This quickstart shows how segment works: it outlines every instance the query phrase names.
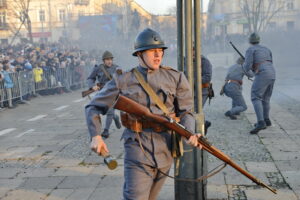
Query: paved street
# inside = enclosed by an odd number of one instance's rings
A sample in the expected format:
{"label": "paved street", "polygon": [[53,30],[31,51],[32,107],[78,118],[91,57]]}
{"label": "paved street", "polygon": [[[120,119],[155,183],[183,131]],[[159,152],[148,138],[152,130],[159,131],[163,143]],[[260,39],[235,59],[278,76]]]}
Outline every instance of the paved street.
{"label": "paved street", "polygon": [[[83,108],[89,99],[80,99],[80,90],[68,94],[38,97],[31,100],[30,104],[20,105],[15,109],[0,111],[0,200],[33,200],[37,199],[56,200],[68,199],[73,200],[112,200],[121,198],[123,179],[122,159],[123,155],[123,146],[120,140],[121,131],[112,126],[113,135],[106,140],[112,155],[118,158],[119,167],[113,171],[108,170],[104,164],[102,158],[89,151],[89,140],[84,118]],[[275,87],[272,103],[271,118],[273,126],[261,132],[257,135],[249,135],[248,131],[252,128],[251,124],[255,123],[255,116],[249,96],[250,82],[245,80],[244,92],[247,102],[248,110],[234,121],[225,118],[224,114],[230,106],[229,98],[219,96],[219,92],[225,72],[222,67],[215,70],[213,79],[216,97],[212,102],[210,106],[206,105],[205,112],[206,116],[213,124],[209,131],[208,138],[214,145],[226,153],[243,167],[265,182],[278,190],[278,194],[274,195],[266,189],[259,187],[228,166],[221,172],[208,180],[208,200],[215,200],[227,199],[234,200],[300,200],[300,103],[299,88],[300,82],[296,75],[296,67],[289,71],[290,74],[280,75]],[[173,181],[168,179],[160,195],[159,200],[169,200],[174,199]],[[208,165],[211,170],[221,162],[210,155]],[[289,76],[289,81],[284,81]]]}

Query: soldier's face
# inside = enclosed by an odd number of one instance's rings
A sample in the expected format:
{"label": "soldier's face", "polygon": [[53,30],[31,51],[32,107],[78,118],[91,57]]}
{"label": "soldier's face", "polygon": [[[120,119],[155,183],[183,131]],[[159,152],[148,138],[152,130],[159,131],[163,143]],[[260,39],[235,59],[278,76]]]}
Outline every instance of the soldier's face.
{"label": "soldier's face", "polygon": [[111,58],[107,58],[109,59],[104,59],[103,61],[106,66],[111,67],[113,64],[113,59]]}
{"label": "soldier's face", "polygon": [[159,48],[155,48],[157,49],[151,49],[147,50],[142,53],[143,55],[144,61],[145,61],[147,66],[154,70],[159,68],[161,64],[164,52],[163,49]]}

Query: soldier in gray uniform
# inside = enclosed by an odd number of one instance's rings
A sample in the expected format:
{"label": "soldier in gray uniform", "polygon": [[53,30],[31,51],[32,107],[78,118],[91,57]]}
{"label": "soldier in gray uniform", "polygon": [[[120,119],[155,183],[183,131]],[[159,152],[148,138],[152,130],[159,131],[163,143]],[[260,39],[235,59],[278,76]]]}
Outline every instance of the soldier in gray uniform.
{"label": "soldier in gray uniform", "polygon": [[[103,63],[95,66],[92,72],[88,77],[87,82],[88,82],[88,86],[90,89],[99,90],[109,81],[111,80],[113,75],[116,71],[116,70],[120,68],[118,65],[113,64],[113,56],[111,52],[107,51],[105,51],[102,56]],[[119,130],[121,127],[121,125],[118,114],[115,114],[114,109],[109,109],[106,114],[107,115],[106,119],[105,128],[103,132],[102,131],[102,135],[105,139],[109,137],[109,129],[113,119],[114,121],[116,126]],[[98,86],[96,83],[95,85],[97,79]]]}
{"label": "soldier in gray uniform", "polygon": [[[211,90],[213,90],[211,86],[212,74],[212,66],[210,62],[205,56],[201,55],[201,68],[202,66],[201,74],[202,86],[201,84],[202,90],[202,106],[203,108],[208,98],[213,98],[208,96],[214,91]],[[207,120],[205,120],[205,134],[206,134],[208,129],[211,125],[211,122]],[[196,89],[195,91],[197,91]]]}
{"label": "soldier in gray uniform", "polygon": [[[111,108],[119,94],[126,96],[144,106],[148,107],[152,113],[161,115],[165,114],[154,102],[152,98],[145,92],[134,73],[135,69],[140,73],[162,101],[170,112],[174,112],[180,119],[180,123],[187,127],[190,131],[194,132],[195,128],[195,120],[192,113],[193,103],[192,91],[184,74],[169,67],[165,67],[161,66],[164,52],[167,48],[158,33],[150,29],[145,29],[136,37],[133,56],[137,56],[139,61],[139,66],[134,69],[120,74],[115,74],[113,79],[105,85],[103,89],[99,91],[85,109],[88,128],[92,139],[91,143],[91,147],[97,154],[103,151],[108,152],[108,148],[99,134],[101,127],[96,117],[100,114],[105,114],[109,108]],[[123,133],[122,138],[124,141],[124,177],[125,181],[123,189],[123,200],[155,200],[166,178],[161,172],[168,173],[173,161],[171,153],[171,136],[170,131],[158,124],[126,114],[126,118],[122,118],[122,123],[126,128]],[[198,146],[198,135],[194,135],[189,139],[188,143],[194,146]],[[141,127],[141,132],[135,131],[135,126],[130,126],[134,123]]]}
{"label": "soldier in gray uniform", "polygon": [[243,58],[239,58],[236,63],[236,64],[232,65],[228,70],[225,81],[224,90],[225,95],[231,98],[232,100],[232,108],[225,113],[225,117],[226,116],[233,120],[237,119],[236,115],[238,115],[242,112],[246,110],[247,110],[247,106],[243,97],[242,92],[243,77],[245,75],[249,77],[253,77],[253,73],[251,73],[251,71],[247,73],[246,72],[242,67],[242,65],[244,62]]}
{"label": "soldier in gray uniform", "polygon": [[[213,90],[211,86],[212,74],[212,66],[210,62],[205,56],[201,55],[201,77],[202,83],[200,87],[202,88],[202,106],[203,108],[208,98],[213,98],[211,97],[213,96],[209,97],[213,91]],[[205,120],[205,134],[206,134],[208,129],[211,125],[211,122],[207,120]],[[195,61],[195,52],[193,47],[193,58]],[[197,85],[194,85],[194,91],[197,91]],[[196,80],[196,73],[194,73],[194,80]],[[196,67],[195,64],[197,63],[193,62],[195,68]],[[196,96],[194,96],[194,100],[196,100]]]}
{"label": "soldier in gray uniform", "polygon": [[272,53],[268,48],[261,45],[259,45],[260,39],[259,35],[255,33],[252,33],[249,38],[249,43],[253,45],[247,49],[243,66],[246,71],[252,70],[255,74],[255,78],[251,90],[251,98],[254,109],[256,113],[257,121],[255,128],[250,131],[251,134],[257,134],[260,130],[264,129],[268,126],[271,126],[271,122],[269,117],[270,107],[270,99],[272,94],[273,88],[275,81],[275,70],[273,66],[273,62]]}
{"label": "soldier in gray uniform", "polygon": [[211,83],[212,77],[212,66],[210,62],[205,56],[201,55],[201,64],[202,68],[201,72],[202,82],[202,106],[203,108],[209,96],[209,88]]}

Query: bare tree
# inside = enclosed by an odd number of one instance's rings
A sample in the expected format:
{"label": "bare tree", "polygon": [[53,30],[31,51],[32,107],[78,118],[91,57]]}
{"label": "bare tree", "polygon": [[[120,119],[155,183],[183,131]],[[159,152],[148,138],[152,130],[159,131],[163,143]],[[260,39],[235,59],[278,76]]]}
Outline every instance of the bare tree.
{"label": "bare tree", "polygon": [[168,8],[167,12],[169,15],[176,16],[177,9],[176,6],[172,6]]}
{"label": "bare tree", "polygon": [[17,25],[11,22],[10,29],[14,34],[14,38],[13,36],[12,43],[13,43],[17,36],[18,38],[20,31],[23,26],[25,27],[28,33],[29,39],[31,43],[33,43],[32,30],[32,28],[31,21],[29,13],[29,8],[31,0],[15,0],[11,2],[9,11],[9,15],[13,18],[17,19],[20,23]]}
{"label": "bare tree", "polygon": [[284,0],[239,0],[240,2],[240,6],[242,13],[246,18],[248,22],[249,26],[249,33],[254,32],[258,32],[265,31],[273,17],[284,8],[285,2]]}

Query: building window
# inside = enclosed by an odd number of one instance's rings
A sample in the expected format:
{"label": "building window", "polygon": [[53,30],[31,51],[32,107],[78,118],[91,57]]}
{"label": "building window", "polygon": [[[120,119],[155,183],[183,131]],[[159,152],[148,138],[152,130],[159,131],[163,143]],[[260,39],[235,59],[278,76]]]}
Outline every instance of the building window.
{"label": "building window", "polygon": [[0,7],[6,7],[6,0],[0,0]]}
{"label": "building window", "polygon": [[84,11],[83,10],[79,10],[78,12],[78,16],[84,16]]}
{"label": "building window", "polygon": [[293,30],[294,28],[294,21],[288,21],[287,24],[287,30]]}
{"label": "building window", "polygon": [[39,13],[39,18],[40,22],[45,22],[45,11],[44,10],[40,10]]}
{"label": "building window", "polygon": [[293,10],[294,8],[294,2],[288,2],[287,5],[287,10]]}
{"label": "building window", "polygon": [[6,27],[7,23],[6,25],[6,13],[4,12],[0,12],[0,27],[3,27],[1,28]]}
{"label": "building window", "polygon": [[65,10],[59,10],[59,21],[65,21],[66,17],[65,12]]}

